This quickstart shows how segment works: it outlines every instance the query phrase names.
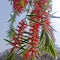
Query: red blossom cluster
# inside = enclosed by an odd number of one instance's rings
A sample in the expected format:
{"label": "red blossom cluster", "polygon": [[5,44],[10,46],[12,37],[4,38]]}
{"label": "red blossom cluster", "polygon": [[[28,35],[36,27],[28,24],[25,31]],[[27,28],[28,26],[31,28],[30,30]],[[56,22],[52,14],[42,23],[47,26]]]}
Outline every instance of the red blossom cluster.
{"label": "red blossom cluster", "polygon": [[28,2],[27,0],[13,0],[13,9],[18,12],[21,13]]}
{"label": "red blossom cluster", "polygon": [[18,48],[19,49],[21,45],[22,39],[23,41],[22,37],[24,32],[27,25],[23,19],[20,23],[19,21],[19,26],[18,24],[16,31],[18,31],[14,33],[14,37],[12,39],[11,46],[12,44],[13,48],[12,47],[11,52],[16,48]]}
{"label": "red blossom cluster", "polygon": [[32,16],[29,18],[35,21],[37,21],[42,25],[44,25],[46,30],[49,30],[50,24],[50,20],[49,22],[50,18],[49,20],[50,13],[49,15],[48,9],[50,9],[49,6],[50,8],[50,4],[47,8],[46,5],[48,5],[48,0],[36,0],[34,3],[34,9],[31,13]]}
{"label": "red blossom cluster", "polygon": [[31,34],[28,40],[29,40],[29,48],[26,52],[24,56],[27,60],[32,56],[33,57],[37,56],[35,55],[38,54],[38,48],[36,47],[38,47],[39,35],[38,36],[39,29],[38,31],[40,24],[36,23],[35,25],[30,27],[30,32]]}

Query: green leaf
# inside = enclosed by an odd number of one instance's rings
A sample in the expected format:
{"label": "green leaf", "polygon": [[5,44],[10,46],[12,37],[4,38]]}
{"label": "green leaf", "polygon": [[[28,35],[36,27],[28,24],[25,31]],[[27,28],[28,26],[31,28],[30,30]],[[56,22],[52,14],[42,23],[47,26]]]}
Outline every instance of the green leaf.
{"label": "green leaf", "polygon": [[53,57],[55,58],[56,57],[54,48],[50,45],[49,48]]}
{"label": "green leaf", "polygon": [[15,30],[16,29],[12,26],[8,32],[8,37],[12,37],[10,38],[14,37]]}
{"label": "green leaf", "polygon": [[27,45],[23,45],[25,46],[21,46],[20,49],[25,50],[27,49],[23,48]]}
{"label": "green leaf", "polygon": [[27,43],[29,41],[27,39],[23,38],[23,40],[21,44]]}
{"label": "green leaf", "polygon": [[53,58],[57,58],[56,57],[58,54],[57,49],[55,47],[54,43],[50,38],[50,44],[48,48],[48,52]]}
{"label": "green leaf", "polygon": [[30,15],[25,15],[28,16],[36,16],[36,14],[32,14]]}
{"label": "green leaf", "polygon": [[31,60],[35,60],[35,58],[33,57],[31,57]]}
{"label": "green leaf", "polygon": [[40,42],[38,42],[40,46],[43,45],[44,41],[44,38],[42,36],[42,40],[41,38]]}
{"label": "green leaf", "polygon": [[40,40],[42,40],[44,33],[44,28],[41,33]]}
{"label": "green leaf", "polygon": [[6,58],[5,60],[15,60],[14,57],[14,53],[10,53]]}
{"label": "green leaf", "polygon": [[56,31],[51,25],[50,28],[56,32]]}
{"label": "green leaf", "polygon": [[49,38],[48,33],[45,32],[45,48],[46,50],[49,45]]}
{"label": "green leaf", "polygon": [[19,53],[18,52],[18,56],[22,54],[23,54],[24,51],[23,51]]}
{"label": "green leaf", "polygon": [[37,23],[41,24],[41,23],[30,18],[27,18],[27,19]]}
{"label": "green leaf", "polygon": [[15,22],[16,15],[19,13],[16,11],[15,10],[13,15],[10,14],[11,18],[7,21],[13,23]]}
{"label": "green leaf", "polygon": [[23,54],[26,54],[27,50],[27,49],[23,51]]}
{"label": "green leaf", "polygon": [[9,40],[5,39],[4,40],[10,43],[13,43]]}
{"label": "green leaf", "polygon": [[20,4],[24,7],[22,8],[26,7],[24,5],[24,0],[22,0]]}
{"label": "green leaf", "polygon": [[26,32],[26,31],[23,33],[30,34],[32,34],[30,32]]}
{"label": "green leaf", "polygon": [[10,14],[11,18],[7,21],[13,23],[15,20],[15,16]]}

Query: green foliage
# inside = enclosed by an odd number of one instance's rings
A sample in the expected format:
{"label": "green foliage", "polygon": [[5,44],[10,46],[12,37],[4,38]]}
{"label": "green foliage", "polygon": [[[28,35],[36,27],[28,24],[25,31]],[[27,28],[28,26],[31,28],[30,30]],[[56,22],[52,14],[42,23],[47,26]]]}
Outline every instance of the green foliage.
{"label": "green foliage", "polygon": [[16,11],[15,10],[13,15],[11,14],[10,13],[11,18],[7,21],[13,23],[15,22],[16,15],[19,13]]}
{"label": "green foliage", "polygon": [[58,53],[54,44],[51,39],[50,41],[50,45],[48,47],[47,52],[54,58],[56,58],[56,55],[58,55]]}
{"label": "green foliage", "polygon": [[32,56],[31,60],[35,60],[34,56],[33,58]]}
{"label": "green foliage", "polygon": [[41,37],[40,40],[41,38],[39,45],[39,47],[38,47],[40,51],[42,51],[40,55],[41,56],[42,56],[46,53],[47,53],[54,58],[57,58],[55,57],[59,54],[58,53],[56,49],[55,45],[51,37],[48,32],[43,30],[40,37]]}
{"label": "green foliage", "polygon": [[14,53],[10,53],[6,58],[5,60],[15,60],[14,55]]}
{"label": "green foliage", "polygon": [[8,32],[8,37],[10,37],[10,38],[14,37],[15,29],[13,26],[11,26]]}
{"label": "green foliage", "polygon": [[49,37],[47,33],[45,31],[45,49],[48,49],[49,43]]}

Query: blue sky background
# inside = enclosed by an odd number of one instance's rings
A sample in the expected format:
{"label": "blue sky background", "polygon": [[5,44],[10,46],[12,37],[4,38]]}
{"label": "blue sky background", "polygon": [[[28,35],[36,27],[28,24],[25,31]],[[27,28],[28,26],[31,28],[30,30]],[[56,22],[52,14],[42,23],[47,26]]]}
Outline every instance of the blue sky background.
{"label": "blue sky background", "polygon": [[[10,19],[8,18],[10,18],[9,13],[12,13],[9,11],[12,11],[12,8],[8,0],[0,0],[0,52],[6,51],[5,50],[10,48],[10,46],[5,44],[7,44],[7,42],[6,42],[2,39],[6,38],[7,34],[7,31],[9,27],[9,23],[6,22]],[[56,41],[56,43],[60,48],[60,19],[52,19],[51,22],[52,20],[52,25],[53,25],[57,32],[54,32],[55,37]],[[60,0],[52,0],[54,1],[53,4],[53,12],[57,12],[53,15],[60,16],[60,7],[59,9],[60,4]],[[21,18],[18,19],[24,18],[23,17],[22,15]]]}
{"label": "blue sky background", "polygon": [[6,49],[10,47],[6,45],[6,42],[2,39],[6,38],[7,34],[7,31],[9,27],[9,23],[7,23],[8,19],[10,18],[9,14],[11,10],[11,7],[8,1],[9,0],[0,0],[0,53],[2,50],[2,52]]}

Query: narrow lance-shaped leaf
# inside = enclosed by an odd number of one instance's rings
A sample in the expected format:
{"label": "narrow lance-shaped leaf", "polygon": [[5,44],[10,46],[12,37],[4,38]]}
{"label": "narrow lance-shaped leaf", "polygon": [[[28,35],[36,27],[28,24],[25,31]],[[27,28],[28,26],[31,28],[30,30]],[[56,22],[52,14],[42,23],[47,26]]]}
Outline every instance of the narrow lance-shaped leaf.
{"label": "narrow lance-shaped leaf", "polygon": [[23,44],[28,42],[28,40],[23,38],[23,41],[20,43]]}
{"label": "narrow lance-shaped leaf", "polygon": [[15,22],[16,15],[18,14],[18,13],[16,10],[12,16],[10,13],[11,18],[7,21],[13,23]]}
{"label": "narrow lance-shaped leaf", "polygon": [[35,60],[34,56],[33,58],[32,56],[31,60]]}
{"label": "narrow lance-shaped leaf", "polygon": [[24,9],[24,0],[22,0],[21,3],[21,4],[23,7]]}
{"label": "narrow lance-shaped leaf", "polygon": [[10,28],[8,32],[8,36],[10,37],[14,37],[15,29],[13,26],[11,27]]}
{"label": "narrow lance-shaped leaf", "polygon": [[55,47],[53,40],[52,41],[51,37],[49,37],[49,45],[47,51],[53,58],[57,58],[56,57],[58,53]]}
{"label": "narrow lance-shaped leaf", "polygon": [[32,14],[30,15],[25,15],[28,16],[36,16],[36,14]]}
{"label": "narrow lance-shaped leaf", "polygon": [[58,53],[55,47],[53,42],[50,40],[50,43],[49,48],[51,52],[51,54],[52,54],[55,59],[56,57],[56,56]]}
{"label": "narrow lance-shaped leaf", "polygon": [[23,45],[25,46],[21,46],[20,49],[25,50],[27,49],[23,48],[27,45]]}
{"label": "narrow lance-shaped leaf", "polygon": [[6,58],[5,60],[15,60],[14,57],[14,53],[10,53]]}
{"label": "narrow lance-shaped leaf", "polygon": [[10,43],[13,43],[9,40],[5,39],[4,40]]}
{"label": "narrow lance-shaped leaf", "polygon": [[46,50],[49,45],[49,37],[47,33],[45,31],[45,48]]}
{"label": "narrow lance-shaped leaf", "polygon": [[32,18],[27,18],[27,19],[40,24],[41,26],[41,23],[37,21],[30,19]]}
{"label": "narrow lance-shaped leaf", "polygon": [[44,28],[41,33],[40,40],[42,40],[44,33]]}

